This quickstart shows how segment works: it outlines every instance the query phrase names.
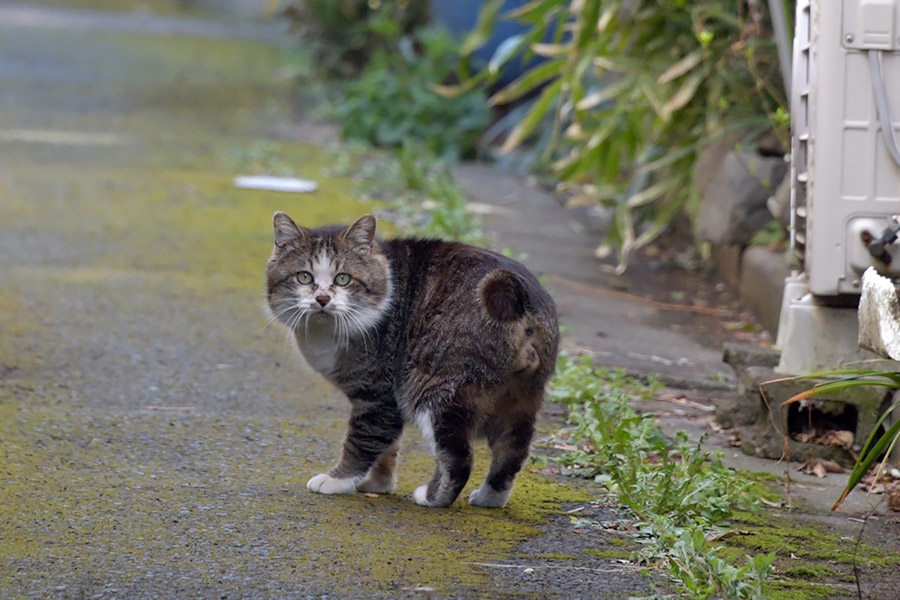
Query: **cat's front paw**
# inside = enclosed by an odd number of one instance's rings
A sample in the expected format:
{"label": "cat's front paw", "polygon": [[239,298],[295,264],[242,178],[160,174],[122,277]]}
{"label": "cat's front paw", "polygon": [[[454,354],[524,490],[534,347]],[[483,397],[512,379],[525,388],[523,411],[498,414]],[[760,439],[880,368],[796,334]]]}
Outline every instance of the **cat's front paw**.
{"label": "cat's front paw", "polygon": [[356,485],[358,480],[355,478],[335,478],[326,473],[321,473],[311,478],[307,483],[307,487],[311,492],[326,494],[346,494],[356,492]]}
{"label": "cat's front paw", "polygon": [[469,503],[475,506],[490,508],[499,508],[505,506],[511,492],[511,489],[501,492],[495,490],[486,484],[483,484],[469,495]]}

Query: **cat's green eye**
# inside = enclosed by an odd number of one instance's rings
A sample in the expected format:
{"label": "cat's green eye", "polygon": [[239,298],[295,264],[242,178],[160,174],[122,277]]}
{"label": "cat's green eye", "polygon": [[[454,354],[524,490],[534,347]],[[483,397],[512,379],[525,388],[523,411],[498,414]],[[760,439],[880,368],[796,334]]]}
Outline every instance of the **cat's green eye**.
{"label": "cat's green eye", "polygon": [[336,276],[334,281],[336,285],[341,286],[345,286],[349,284],[351,279],[350,275],[346,273],[340,273],[336,275]]}
{"label": "cat's green eye", "polygon": [[307,285],[313,283],[313,278],[312,274],[306,271],[302,271],[297,274],[297,280],[300,284]]}

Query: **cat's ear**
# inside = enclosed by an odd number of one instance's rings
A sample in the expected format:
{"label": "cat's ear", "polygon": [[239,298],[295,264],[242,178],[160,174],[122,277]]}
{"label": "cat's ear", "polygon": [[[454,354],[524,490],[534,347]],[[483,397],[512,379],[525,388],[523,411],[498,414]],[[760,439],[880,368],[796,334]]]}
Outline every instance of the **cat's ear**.
{"label": "cat's ear", "polygon": [[304,239],[306,236],[306,231],[302,228],[296,225],[294,221],[285,213],[279,211],[274,214],[273,219],[274,237],[276,246],[282,247],[295,241]]}
{"label": "cat's ear", "polygon": [[363,255],[368,255],[371,251],[374,239],[376,224],[376,219],[371,215],[364,215],[342,232],[341,236],[351,247],[355,251]]}

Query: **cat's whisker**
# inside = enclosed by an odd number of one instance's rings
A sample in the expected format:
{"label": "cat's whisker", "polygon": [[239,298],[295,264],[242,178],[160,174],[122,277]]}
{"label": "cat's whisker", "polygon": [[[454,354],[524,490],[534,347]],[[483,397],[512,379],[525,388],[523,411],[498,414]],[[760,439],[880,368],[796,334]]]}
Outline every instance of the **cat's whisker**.
{"label": "cat's whisker", "polygon": [[335,322],[335,329],[334,329],[337,339],[338,347],[343,348],[347,347],[344,341],[347,335],[347,330],[344,315],[339,312],[334,313]]}
{"label": "cat's whisker", "polygon": [[336,321],[337,340],[339,347],[345,348],[349,346],[349,334],[346,317],[342,312],[335,313]]}
{"label": "cat's whisker", "polygon": [[303,319],[304,331],[304,335],[306,343],[309,343],[309,326],[310,314],[308,311],[302,316],[306,317]]}
{"label": "cat's whisker", "polygon": [[333,334],[333,338],[336,338],[336,343],[339,348],[344,348],[343,339],[344,332],[343,323],[343,316],[339,313],[335,313],[334,317],[335,321],[335,328]]}
{"label": "cat's whisker", "polygon": [[286,319],[285,326],[285,338],[286,344],[290,342],[292,337],[294,337],[296,324],[303,315],[303,310],[295,305],[290,308],[296,311]]}
{"label": "cat's whisker", "polygon": [[349,314],[343,314],[344,328],[344,343],[345,347],[349,347],[351,338],[354,331],[353,323],[352,318]]}
{"label": "cat's whisker", "polygon": [[284,325],[285,329],[289,330],[293,329],[293,325],[296,319],[299,312],[296,306],[292,306],[286,311],[290,314],[286,317],[284,321]]}
{"label": "cat's whisker", "polygon": [[277,312],[273,312],[273,313],[267,320],[263,327],[264,332],[270,325],[281,317],[295,308],[293,305],[291,305]]}
{"label": "cat's whisker", "polygon": [[370,341],[370,331],[365,327],[365,323],[362,318],[362,312],[353,307],[346,307],[345,314],[349,326],[352,325],[353,332],[359,334],[364,344],[364,351],[368,354],[368,341]]}
{"label": "cat's whisker", "polygon": [[285,327],[286,335],[286,341],[296,337],[298,325],[307,312],[302,308],[294,304],[293,308],[295,311],[287,320]]}

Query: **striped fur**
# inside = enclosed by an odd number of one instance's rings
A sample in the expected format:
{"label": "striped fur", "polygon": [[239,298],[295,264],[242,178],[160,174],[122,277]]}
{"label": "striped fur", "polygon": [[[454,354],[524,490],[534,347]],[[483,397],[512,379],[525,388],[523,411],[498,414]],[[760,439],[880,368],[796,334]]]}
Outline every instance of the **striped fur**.
{"label": "striped fur", "polygon": [[[453,503],[468,480],[472,469],[472,439],[486,436],[493,454],[488,476],[468,500],[479,506],[504,506],[516,476],[528,456],[537,413],[555,363],[559,337],[554,303],[535,277],[519,263],[495,253],[459,243],[417,239],[375,240],[375,219],[367,215],[348,227],[301,228],[283,213],[276,213],[274,224],[276,243],[267,267],[267,298],[272,314],[289,328],[308,362],[348,396],[352,410],[340,460],[333,469],[310,480],[309,489],[322,493],[347,493],[355,490],[391,492],[396,482],[397,449],[404,422],[417,424],[437,462],[433,478],[414,493],[415,502],[429,506],[447,506]],[[314,283],[300,283],[300,272],[310,273]],[[350,275],[350,284],[343,284],[342,272]]]}

